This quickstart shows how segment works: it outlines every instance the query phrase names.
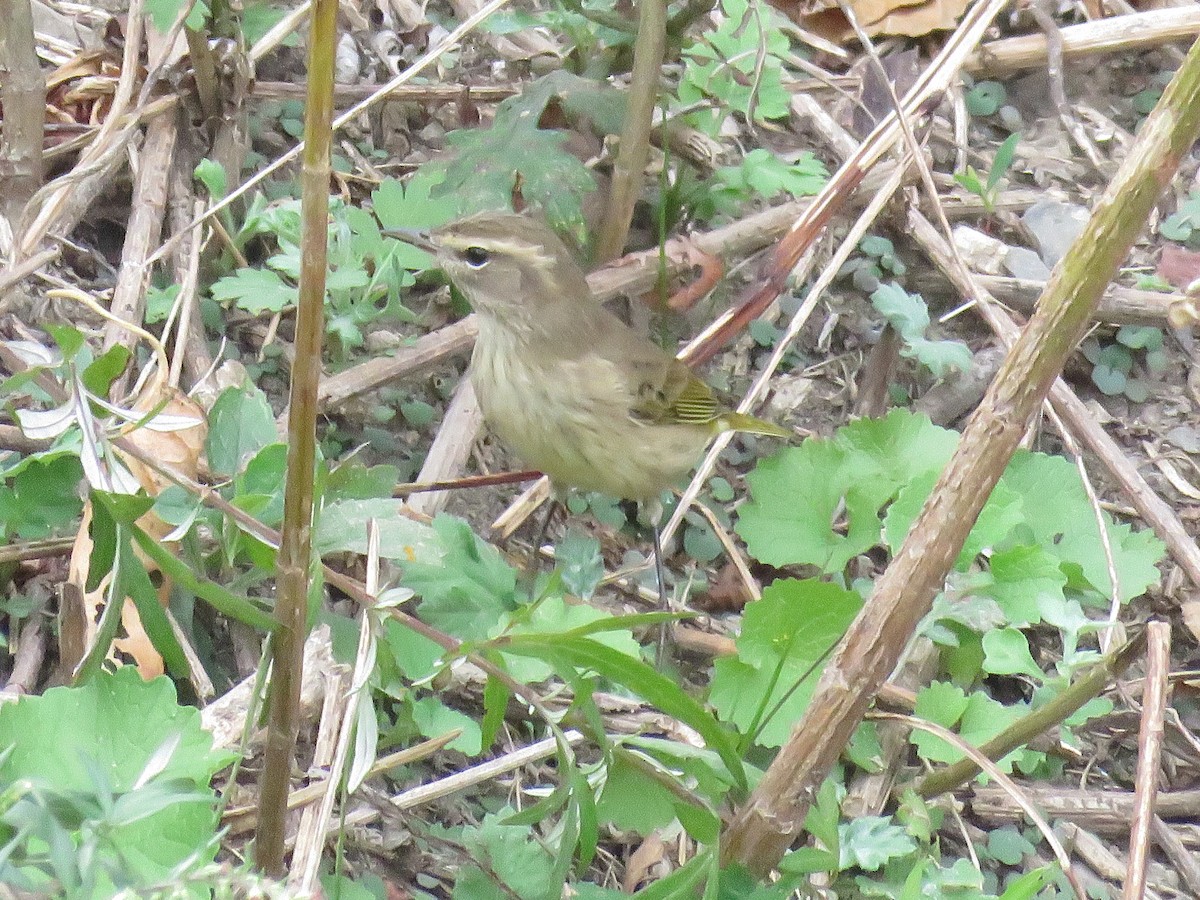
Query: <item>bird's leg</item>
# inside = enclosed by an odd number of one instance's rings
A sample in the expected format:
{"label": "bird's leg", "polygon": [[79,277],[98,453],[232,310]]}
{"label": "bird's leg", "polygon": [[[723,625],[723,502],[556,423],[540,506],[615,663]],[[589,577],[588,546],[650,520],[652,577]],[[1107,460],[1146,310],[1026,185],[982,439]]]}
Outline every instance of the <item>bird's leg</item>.
{"label": "bird's leg", "polygon": [[[661,538],[661,525],[663,514],[663,506],[658,498],[641,502],[641,512],[643,519],[651,524],[653,531],[653,547],[655,571],[659,597],[658,607],[660,612],[669,612],[670,608],[667,595],[665,564]],[[660,669],[667,655],[669,633],[669,623],[663,622],[658,633],[656,656],[656,662]]]}
{"label": "bird's leg", "polygon": [[547,509],[537,530],[533,544],[533,567],[538,569],[540,550],[547,536],[551,522],[560,505],[560,499],[556,496],[551,496],[547,503]]}
{"label": "bird's leg", "polygon": [[[665,573],[661,537],[661,521],[655,521],[653,528],[653,546],[655,569],[659,595],[659,610],[665,612],[670,611],[666,592]],[[669,622],[662,622],[658,634],[656,653],[656,665],[660,669],[667,655],[669,628]]]}

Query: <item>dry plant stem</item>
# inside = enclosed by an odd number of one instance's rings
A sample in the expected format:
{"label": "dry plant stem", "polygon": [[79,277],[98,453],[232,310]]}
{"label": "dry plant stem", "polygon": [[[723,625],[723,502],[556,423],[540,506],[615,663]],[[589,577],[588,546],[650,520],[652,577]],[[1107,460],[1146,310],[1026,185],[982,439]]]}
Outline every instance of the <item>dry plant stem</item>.
{"label": "dry plant stem", "polygon": [[[1114,17],[1060,29],[1065,61],[1093,54],[1123,52],[1135,49],[1154,47],[1171,42],[1192,40],[1200,28],[1200,8],[1193,4]],[[1046,64],[1048,48],[1045,36],[1040,34],[1001,39],[981,46],[965,63],[964,67],[968,72],[993,76],[1009,74],[1028,68],[1040,68]]]}
{"label": "dry plant stem", "polygon": [[[1182,300],[1182,295],[1177,293],[1167,294],[1136,289],[1117,285],[1107,289],[1098,306],[1094,317],[1097,321],[1121,325],[1129,324],[1162,326],[1167,319],[1171,305]],[[1027,312],[1032,310],[1036,300],[1045,286],[1045,282],[1001,276],[974,274],[974,280],[997,299]]]}
{"label": "dry plant stem", "polygon": [[[172,387],[180,387],[182,375],[186,373],[190,385],[194,386],[202,380],[213,364],[200,314],[198,297],[199,281],[199,266],[202,247],[201,230],[191,232],[191,238],[183,246],[182,258],[175,261],[174,266],[177,272],[182,268],[182,276],[177,279],[180,287],[175,306],[164,330],[165,336],[173,324],[175,331],[171,366],[168,382]],[[194,205],[198,212],[202,207],[202,201],[195,200]]]}
{"label": "dry plant stem", "polygon": [[1085,330],[1099,296],[1116,271],[1156,201],[1200,131],[1200,48],[1197,44],[1190,53],[1145,124],[1133,151],[1099,201],[1084,231],[1055,270],[1035,314],[1014,345],[900,550],[877,584],[872,598],[851,626],[819,682],[806,713],[748,801],[738,813],[722,845],[726,860],[740,862],[761,878],[773,868],[801,828],[811,800],[933,600],[979,512],[1063,365]]}
{"label": "dry plant stem", "polygon": [[[329,772],[320,782],[323,789],[304,809],[292,848],[292,856],[289,866],[289,883],[299,894],[304,895],[303,883],[310,865],[319,862],[325,839],[325,829],[343,770],[336,760],[340,737],[344,729],[352,726],[353,720],[348,703],[349,697],[350,674],[345,665],[337,665],[331,670],[321,673],[326,685],[309,772]],[[296,791],[289,794],[289,809],[292,805]],[[324,810],[325,802],[330,802],[329,810]]]}
{"label": "dry plant stem", "polygon": [[1140,900],[1145,894],[1147,869],[1149,861],[1152,823],[1156,817],[1156,806],[1162,757],[1164,725],[1164,711],[1166,706],[1170,665],[1170,624],[1160,621],[1151,621],[1147,627],[1147,662],[1141,721],[1138,736],[1139,751],[1135,779],[1136,804],[1130,835],[1128,865],[1122,900]]}
{"label": "dry plant stem", "polygon": [[1047,57],[1047,72],[1051,100],[1061,123],[1078,147],[1087,157],[1096,171],[1104,175],[1106,164],[1081,125],[1073,115],[1066,95],[1063,77],[1063,42],[1060,29],[1048,12],[1036,3],[1029,3],[1026,8],[1046,37]]}
{"label": "dry plant stem", "polygon": [[320,388],[318,401],[322,410],[335,409],[343,403],[396,379],[423,374],[450,356],[468,353],[473,345],[478,329],[476,317],[472,314],[459,321],[418,338],[412,345],[400,348],[390,357],[376,357],[324,380]]}
{"label": "dry plant stem", "polygon": [[1156,815],[1152,824],[1153,838],[1179,875],[1182,882],[1192,896],[1200,896],[1200,867],[1193,851],[1187,847],[1179,836],[1163,819]]}
{"label": "dry plant stem", "polygon": [[[30,223],[24,231],[17,256],[26,256],[33,252],[56,222],[72,222],[89,207],[124,157],[124,149],[137,127],[136,117],[127,123],[125,114],[133,93],[135,83],[141,72],[140,58],[144,33],[143,0],[131,0],[125,30],[126,43],[121,64],[121,72],[108,114],[91,144],[82,154],[73,170],[40,189],[31,201],[21,219]],[[151,86],[151,79],[146,79],[145,90]]]}
{"label": "dry plant stem", "polygon": [[399,484],[393,490],[393,496],[401,498],[429,491],[444,491],[469,489],[507,484],[519,484],[536,480],[541,477],[541,473],[535,470],[520,470],[459,477],[445,481],[427,482],[414,482]]}
{"label": "dry plant stem", "polygon": [[[119,318],[133,322],[143,322],[144,300],[150,272],[144,261],[160,240],[167,197],[167,187],[177,135],[175,116],[159,116],[150,122],[142,149],[138,177],[131,203],[131,212],[122,252],[122,259],[109,311]],[[106,327],[103,346],[105,350],[120,344],[131,350],[137,340],[137,336],[111,321]]]}
{"label": "dry plant stem", "polygon": [[[1087,407],[1061,378],[1055,381],[1050,392],[1050,399],[1054,407],[1091,453],[1099,458],[1145,521],[1164,542],[1172,556],[1196,586],[1200,586],[1200,550],[1172,508],[1156,494],[1118,444],[1103,430]],[[974,296],[983,301],[977,305],[980,313],[1005,344],[1010,344],[1017,332],[1015,324],[996,304],[988,302],[987,294],[965,277],[955,265],[945,241],[930,222],[914,209],[909,211],[909,232],[964,296]]]}
{"label": "dry plant stem", "polygon": [[[1052,727],[1061,723],[1090,700],[1100,695],[1110,682],[1120,677],[1134,659],[1140,655],[1145,645],[1144,633],[1134,638],[1093,666],[1082,676],[1050,702],[1020,718],[1001,733],[978,748],[980,753],[992,760],[999,760],[1013,750],[1028,743]],[[915,789],[922,796],[931,797],[954,790],[979,774],[979,768],[968,758],[935,771],[917,782]]]}
{"label": "dry plant stem", "polygon": [[[496,758],[464,769],[436,781],[409,789],[390,798],[389,805],[397,811],[403,811],[489,781],[501,775],[553,756],[557,748],[557,741],[553,738],[548,738]],[[369,824],[379,818],[379,812],[371,807],[350,812],[345,818],[345,826]],[[584,741],[584,735],[574,730],[567,730],[563,736],[568,745],[574,746]]]}
{"label": "dry plant stem", "polygon": [[[370,607],[364,607],[359,614],[360,631],[353,672],[347,672],[345,666],[339,666],[339,673],[332,681],[325,708],[330,712],[328,719],[323,711],[320,734],[314,752],[314,766],[322,766],[328,773],[318,804],[305,808],[292,857],[289,884],[302,895],[311,895],[314,890],[334,803],[339,789],[353,791],[356,785],[346,783],[346,762],[358,719],[355,714],[361,692],[370,690],[368,682],[375,659]],[[368,524],[365,591],[374,598],[379,592],[380,547],[378,523],[372,519]]]}
{"label": "dry plant stem", "polygon": [[[433,755],[458,738],[462,734],[462,729],[453,729],[447,733],[411,746],[378,759],[366,774],[368,778],[385,773],[400,766],[418,762]],[[331,779],[323,779],[295,790],[289,795],[288,804],[289,811],[307,807],[325,795],[326,791],[331,789]],[[222,817],[229,834],[240,834],[253,830],[256,824],[255,810],[252,806],[231,810]],[[342,820],[328,822],[328,828],[336,829],[341,827]],[[286,845],[289,849],[295,846],[297,840],[289,839]]]}
{"label": "dry plant stem", "polygon": [[667,19],[666,0],[638,0],[638,24],[633,52],[634,58],[618,150],[612,175],[610,195],[595,247],[595,262],[604,263],[619,256],[623,250],[635,204],[640,195],[649,150],[651,123],[657,100],[660,75],[665,51]]}
{"label": "dry plant stem", "polygon": [[10,700],[29,693],[36,688],[40,671],[44,660],[49,633],[44,627],[43,615],[39,612],[34,614],[20,630],[20,637],[13,655],[12,669],[7,682],[0,691],[0,699]]}
{"label": "dry plant stem", "polygon": [[[694,365],[712,358],[725,343],[742,330],[745,324],[762,313],[786,287],[794,268],[835,212],[862,181],[868,171],[895,143],[901,132],[896,113],[892,112],[880,122],[854,154],[849,158],[776,246],[766,271],[739,299],[733,309],[716,319],[693,344],[684,361]],[[904,98],[902,108],[905,115],[914,115],[930,99],[941,94],[956,77],[963,60],[982,37],[987,27],[1006,4],[1007,0],[982,0],[968,11],[962,22],[935,59]]]}
{"label": "dry plant stem", "polygon": [[949,743],[979,765],[980,769],[996,782],[999,786],[1036,826],[1054,852],[1061,869],[1076,893],[1078,900],[1087,900],[1087,896],[1073,870],[1069,856],[1050,825],[1022,789],[991,760],[956,734],[941,726],[912,716],[905,716],[889,713],[874,713],[871,718],[878,721],[894,721],[925,731]]}
{"label": "dry plant stem", "polygon": [[323,331],[329,195],[333,73],[338,0],[315,0],[312,10],[308,64],[309,93],[305,113],[305,147],[301,176],[301,265],[295,339],[296,357],[290,376],[287,468],[281,541],[277,559],[278,589],[276,612],[279,626],[274,635],[268,739],[260,788],[259,819],[255,845],[255,862],[260,869],[273,877],[283,874],[286,803],[299,719],[299,700],[310,580],[317,404]]}
{"label": "dry plant stem", "polygon": [[[910,752],[909,729],[893,724],[881,724],[878,730],[881,765],[877,771],[857,775],[848,787],[847,795],[842,805],[842,814],[849,820],[864,816],[881,814],[889,801],[899,771],[908,761]],[[916,692],[930,683],[936,677],[940,653],[928,638],[919,638],[913,644],[895,682],[884,688],[898,687],[908,691],[915,697]]]}
{"label": "dry plant stem", "polygon": [[[1129,833],[1137,800],[1135,792],[1088,789],[1068,789],[1060,786],[1044,787],[1029,785],[1026,790],[1038,807],[1052,819],[1072,822],[1106,836],[1124,836]],[[968,800],[972,815],[985,827],[1012,823],[1021,819],[1021,812],[1014,808],[1006,795],[993,786],[975,786],[971,788]],[[1191,823],[1200,815],[1200,789],[1158,793],[1157,814],[1165,820]]]}
{"label": "dry plant stem", "polygon": [[[487,103],[500,102],[521,92],[518,86],[482,85],[433,84],[429,85],[403,85],[393,88],[389,93],[389,100],[429,104],[465,102],[472,103]],[[257,81],[251,87],[249,94],[251,99],[303,99],[306,87],[304,83],[269,81]],[[335,84],[335,104],[360,102],[373,96],[378,90],[378,86],[367,84],[358,85]]]}
{"label": "dry plant stem", "polygon": [[[241,744],[248,748],[259,746],[265,738],[265,729],[255,729],[258,719],[256,698],[261,694],[260,677],[257,671],[201,710],[201,724],[213,737],[213,746],[218,749],[236,748]],[[321,707],[325,686],[322,674],[335,665],[328,626],[318,626],[307,638],[305,648],[305,678],[301,692],[302,715],[308,720],[315,719]]]}
{"label": "dry plant stem", "polygon": [[[0,125],[0,185],[3,198],[0,202],[0,215],[7,220],[14,237],[14,245],[19,242],[17,224],[25,205],[41,184],[46,82],[37,56],[30,0],[0,0],[0,21],[5,24],[0,30],[0,104],[4,110],[4,117]],[[8,241],[0,240],[0,248],[4,248]]]}
{"label": "dry plant stem", "polygon": [[[4,296],[11,287],[42,267],[58,258],[61,253],[60,248],[53,246],[21,261],[8,269],[0,270],[0,299]],[[1,311],[4,303],[0,303]]]}

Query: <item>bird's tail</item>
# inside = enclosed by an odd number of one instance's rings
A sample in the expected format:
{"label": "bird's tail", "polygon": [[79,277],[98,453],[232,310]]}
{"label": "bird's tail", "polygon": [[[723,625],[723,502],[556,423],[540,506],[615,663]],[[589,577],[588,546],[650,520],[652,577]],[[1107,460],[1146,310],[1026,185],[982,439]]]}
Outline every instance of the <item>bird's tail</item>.
{"label": "bird's tail", "polygon": [[780,426],[749,415],[731,412],[718,416],[717,423],[720,432],[728,431],[743,432],[786,439],[794,438],[793,432]]}

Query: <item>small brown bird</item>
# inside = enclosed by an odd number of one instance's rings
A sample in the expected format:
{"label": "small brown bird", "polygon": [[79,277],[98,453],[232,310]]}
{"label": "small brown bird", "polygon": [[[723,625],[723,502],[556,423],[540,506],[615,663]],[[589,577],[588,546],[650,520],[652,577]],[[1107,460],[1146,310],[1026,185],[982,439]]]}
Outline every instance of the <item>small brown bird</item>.
{"label": "small brown bird", "polygon": [[[781,427],[728,409],[719,403],[712,389],[680,361],[624,324],[593,297],[583,271],[563,242],[544,224],[515,213],[487,211],[423,233],[397,231],[385,232],[427,250],[479,314],[479,332],[469,372],[485,419],[501,440],[527,463],[546,474],[557,492],[574,487],[657,506],[660,493],[680,480],[692,468],[716,434],[735,430],[789,439],[791,433]],[[655,550],[659,566],[662,559],[655,525]]]}

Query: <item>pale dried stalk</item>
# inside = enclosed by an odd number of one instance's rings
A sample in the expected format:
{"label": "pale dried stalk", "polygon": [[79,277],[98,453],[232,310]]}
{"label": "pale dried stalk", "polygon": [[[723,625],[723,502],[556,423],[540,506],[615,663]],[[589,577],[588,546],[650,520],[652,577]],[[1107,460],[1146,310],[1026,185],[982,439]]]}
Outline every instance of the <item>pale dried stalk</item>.
{"label": "pale dried stalk", "polygon": [[[1064,60],[1069,61],[1096,53],[1113,53],[1158,46],[1170,42],[1192,40],[1200,29],[1200,7],[1190,4],[1181,6],[1108,18],[1060,29]],[[1044,34],[1032,34],[999,40],[983,45],[965,61],[964,68],[969,72],[991,76],[1004,75],[1028,68],[1041,68],[1047,63],[1048,43]]]}
{"label": "pale dried stalk", "polygon": [[1138,900],[1145,896],[1147,871],[1149,860],[1152,823],[1155,819],[1163,744],[1164,712],[1166,706],[1170,665],[1170,624],[1162,621],[1151,621],[1147,627],[1147,657],[1146,680],[1138,739],[1139,750],[1135,779],[1135,806],[1130,834],[1128,864],[1122,900]]}

